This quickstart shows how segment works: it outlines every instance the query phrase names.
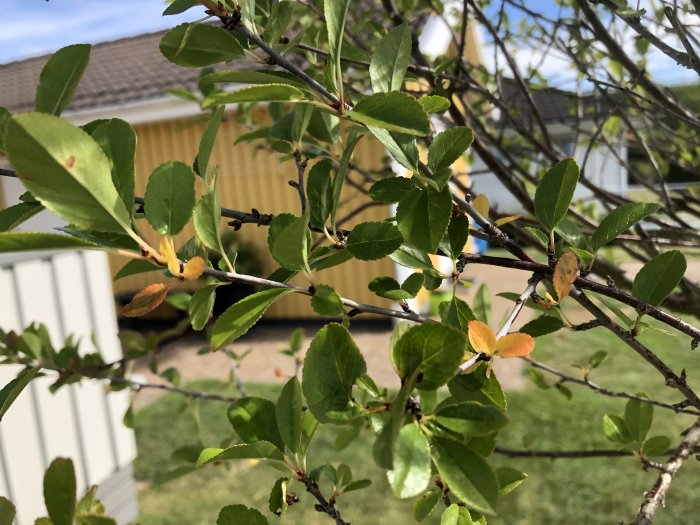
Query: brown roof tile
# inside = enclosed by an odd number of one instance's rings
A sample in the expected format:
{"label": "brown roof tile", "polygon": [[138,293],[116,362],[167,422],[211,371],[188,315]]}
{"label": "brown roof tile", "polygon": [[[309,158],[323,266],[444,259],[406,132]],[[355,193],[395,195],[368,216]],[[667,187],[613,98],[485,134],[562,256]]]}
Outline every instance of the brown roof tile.
{"label": "brown roof tile", "polygon": [[[179,67],[167,61],[159,51],[159,42],[164,32],[161,31],[94,45],[91,54],[91,59],[73,100],[67,110],[84,110],[153,99],[164,95],[165,90],[176,86],[191,89],[196,87],[199,69]],[[40,73],[50,55],[0,65],[0,105],[14,112],[28,111],[34,108],[34,94]]]}

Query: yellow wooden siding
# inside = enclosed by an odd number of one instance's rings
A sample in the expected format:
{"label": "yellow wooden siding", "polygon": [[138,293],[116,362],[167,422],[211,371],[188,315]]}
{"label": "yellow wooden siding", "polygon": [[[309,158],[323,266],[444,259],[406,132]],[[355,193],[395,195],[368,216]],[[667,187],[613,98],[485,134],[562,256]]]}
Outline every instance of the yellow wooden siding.
{"label": "yellow wooden siding", "polygon": [[[296,169],[293,162],[280,163],[280,155],[257,149],[250,143],[232,145],[236,138],[249,130],[240,125],[231,118],[222,122],[210,165],[220,164],[218,187],[222,206],[247,212],[253,207],[264,213],[300,212],[297,191],[288,185],[287,180],[296,179]],[[136,165],[136,193],[141,196],[145,192],[148,176],[156,166],[169,160],[180,160],[189,164],[195,156],[204,127],[202,123],[189,126],[183,120],[148,124],[136,126],[138,138]],[[377,297],[367,289],[367,284],[372,278],[382,275],[393,275],[393,263],[387,258],[381,261],[367,262],[353,260],[341,266],[318,272],[315,282],[331,284],[344,296],[358,301],[387,306],[389,302]],[[268,316],[278,318],[306,318],[315,316],[306,296],[293,294],[283,298],[271,307]],[[257,246],[264,261],[264,273],[270,272],[278,266],[267,253],[267,228],[245,224],[236,234],[239,239]],[[353,160],[365,168],[378,166],[385,155],[384,148],[374,138],[366,137],[360,141]],[[114,289],[116,294],[136,291],[161,278],[159,272],[128,277],[115,282]],[[386,206],[376,206],[365,210],[344,227],[360,222],[384,220],[390,214]],[[363,203],[363,199],[354,199],[358,191],[349,187],[344,190],[342,201],[351,201],[343,207],[349,211],[355,203]],[[157,247],[158,236],[141,220],[140,226],[146,239]],[[175,240],[177,247],[194,235],[193,228],[190,224]],[[114,275],[127,260],[115,255],[110,255],[110,264]],[[308,285],[303,277],[293,281],[302,286]]]}

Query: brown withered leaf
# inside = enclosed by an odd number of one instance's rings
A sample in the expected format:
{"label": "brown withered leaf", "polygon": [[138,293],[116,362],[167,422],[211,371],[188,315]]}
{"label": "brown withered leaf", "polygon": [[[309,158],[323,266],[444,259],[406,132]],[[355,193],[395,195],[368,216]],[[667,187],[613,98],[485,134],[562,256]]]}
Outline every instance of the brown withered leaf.
{"label": "brown withered leaf", "polygon": [[124,315],[128,317],[137,317],[142,316],[152,311],[160,305],[165,299],[169,289],[168,285],[161,283],[156,283],[150,285],[139,291],[123,309]]}
{"label": "brown withered leaf", "polygon": [[555,266],[553,278],[553,285],[560,303],[570,292],[577,277],[578,269],[578,261],[575,255],[570,252],[565,252],[558,260]]}

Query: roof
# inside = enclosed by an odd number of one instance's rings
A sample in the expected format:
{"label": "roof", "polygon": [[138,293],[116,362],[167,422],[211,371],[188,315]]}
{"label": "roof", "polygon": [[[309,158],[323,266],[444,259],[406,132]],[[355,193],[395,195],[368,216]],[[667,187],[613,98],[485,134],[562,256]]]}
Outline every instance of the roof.
{"label": "roof", "polygon": [[[530,90],[535,106],[546,124],[563,123],[575,123],[579,109],[583,120],[588,120],[596,115],[606,115],[614,108],[612,102],[602,100],[592,95],[579,95],[575,93],[554,88],[531,88]],[[503,83],[503,96],[502,100],[505,106],[512,115],[527,127],[535,126],[535,118],[531,107],[520,89],[513,80],[505,79]],[[510,124],[505,115],[501,115],[501,122],[505,127]]]}
{"label": "roof", "polygon": [[[83,111],[103,107],[144,101],[161,97],[168,88],[179,87],[190,89],[196,87],[199,68],[184,68],[168,62],[159,52],[159,42],[165,31],[161,31],[94,45],[92,49],[90,62],[73,99],[67,111]],[[13,112],[27,111],[34,109],[34,95],[39,76],[50,55],[0,65],[0,105]]]}

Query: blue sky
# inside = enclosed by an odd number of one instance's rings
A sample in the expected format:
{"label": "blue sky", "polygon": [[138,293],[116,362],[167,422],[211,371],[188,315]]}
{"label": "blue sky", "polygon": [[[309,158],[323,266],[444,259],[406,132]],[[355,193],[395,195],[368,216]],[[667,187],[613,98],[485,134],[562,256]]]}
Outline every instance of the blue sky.
{"label": "blue sky", "polygon": [[[77,43],[96,43],[168,28],[184,21],[191,21],[203,15],[203,8],[197,8],[180,15],[164,17],[160,15],[167,4],[160,0],[0,0],[0,14],[2,18],[2,30],[0,34],[0,64],[48,53],[66,45]],[[658,51],[650,56],[648,68],[659,81],[670,84],[697,81],[697,76],[691,71],[679,67],[670,59]],[[562,83],[566,83],[571,74],[562,74],[564,64],[551,60],[541,68],[543,74],[553,80],[563,76]],[[518,63],[539,62],[530,50],[522,50]],[[488,63],[493,53],[484,48],[484,58]]]}
{"label": "blue sky", "polygon": [[158,0],[0,0],[0,17],[2,21],[2,29],[0,33],[0,63],[5,63],[51,52],[66,45],[77,43],[96,43],[158,30],[173,26],[184,21],[189,21],[203,15],[203,9],[194,9],[184,14],[166,17],[160,16],[167,4]]}

